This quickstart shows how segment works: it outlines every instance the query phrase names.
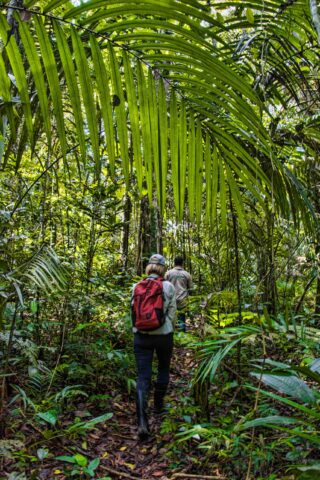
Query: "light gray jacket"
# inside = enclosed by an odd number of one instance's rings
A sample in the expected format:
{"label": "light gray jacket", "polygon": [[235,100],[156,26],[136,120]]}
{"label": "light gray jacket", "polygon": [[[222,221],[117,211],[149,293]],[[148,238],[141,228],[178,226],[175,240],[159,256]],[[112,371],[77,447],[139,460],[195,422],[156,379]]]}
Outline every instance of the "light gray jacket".
{"label": "light gray jacket", "polygon": [[191,275],[180,266],[177,266],[165,273],[165,279],[172,283],[174,285],[176,296],[177,308],[180,309],[187,307],[187,299],[189,292],[193,287]]}
{"label": "light gray jacket", "polygon": [[[174,287],[171,283],[167,281],[163,281],[164,307],[165,321],[163,325],[157,329],[152,331],[144,332],[144,334],[153,335],[165,335],[170,333],[174,331],[174,327],[176,318],[176,296]],[[133,303],[133,298],[134,290],[137,284],[136,283],[133,287],[131,299],[131,307]],[[159,278],[159,276],[155,274],[151,274],[148,278]],[[133,326],[133,331],[135,334],[138,330]]]}

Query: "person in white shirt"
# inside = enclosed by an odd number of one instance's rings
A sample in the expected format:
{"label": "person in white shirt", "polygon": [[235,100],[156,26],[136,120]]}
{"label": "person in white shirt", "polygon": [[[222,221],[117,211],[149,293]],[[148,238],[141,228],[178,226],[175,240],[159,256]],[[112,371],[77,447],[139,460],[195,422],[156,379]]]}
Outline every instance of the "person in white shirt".
{"label": "person in white shirt", "polygon": [[192,278],[190,274],[183,268],[184,260],[182,256],[177,256],[174,260],[175,267],[167,272],[165,275],[165,279],[172,283],[175,289],[177,306],[177,312],[178,328],[185,333],[186,329],[186,310],[188,306],[188,300],[189,292],[192,288]]}

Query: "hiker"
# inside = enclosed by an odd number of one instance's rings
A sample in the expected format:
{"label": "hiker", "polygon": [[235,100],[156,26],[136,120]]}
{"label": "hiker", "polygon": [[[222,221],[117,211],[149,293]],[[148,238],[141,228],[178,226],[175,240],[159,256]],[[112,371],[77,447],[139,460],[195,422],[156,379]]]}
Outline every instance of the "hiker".
{"label": "hiker", "polygon": [[191,275],[187,271],[183,269],[184,260],[182,256],[177,256],[174,260],[175,267],[167,272],[165,275],[165,279],[171,282],[175,288],[177,307],[177,317],[179,331],[180,330],[184,332],[186,331],[186,311],[188,304],[188,300],[189,292],[192,288],[192,279]]}
{"label": "hiker", "polygon": [[176,303],[175,290],[172,284],[164,279],[166,267],[165,258],[159,254],[154,254],[150,258],[145,270],[147,278],[134,285],[132,295],[131,304],[134,338],[134,350],[138,374],[136,394],[136,401],[138,425],[138,435],[141,440],[148,438],[149,432],[147,415],[148,395],[151,386],[152,366],[153,355],[155,350],[158,361],[158,368],[154,391],[154,410],[156,414],[164,414],[164,398],[169,382],[169,371],[173,348],[173,334],[176,312]]}

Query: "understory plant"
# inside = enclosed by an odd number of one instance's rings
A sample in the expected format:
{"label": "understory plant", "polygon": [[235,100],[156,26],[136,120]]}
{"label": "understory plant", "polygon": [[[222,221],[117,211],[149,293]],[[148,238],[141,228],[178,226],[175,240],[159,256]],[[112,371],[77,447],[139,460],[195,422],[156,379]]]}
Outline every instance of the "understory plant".
{"label": "understory plant", "polygon": [[[195,442],[201,450],[206,451],[206,457],[211,459],[229,457],[233,458],[233,468],[239,473],[242,467],[236,460],[237,455],[246,458],[241,475],[246,471],[258,472],[263,469],[271,475],[277,461],[283,462],[283,468],[293,469],[297,478],[317,479],[318,467],[316,461],[320,444],[318,429],[320,418],[318,385],[320,380],[319,370],[320,360],[314,356],[317,352],[317,342],[309,328],[295,322],[288,325],[266,316],[258,325],[248,325],[226,328],[201,342],[195,342],[194,347],[197,353],[198,364],[193,377],[193,384],[197,392],[205,396],[199,404],[206,405],[206,411],[191,420],[180,422],[180,428],[176,435],[176,441],[180,444]],[[263,437],[264,441],[259,450],[259,442]],[[274,431],[272,435],[267,433],[268,428]],[[287,362],[280,361],[285,355]]]}

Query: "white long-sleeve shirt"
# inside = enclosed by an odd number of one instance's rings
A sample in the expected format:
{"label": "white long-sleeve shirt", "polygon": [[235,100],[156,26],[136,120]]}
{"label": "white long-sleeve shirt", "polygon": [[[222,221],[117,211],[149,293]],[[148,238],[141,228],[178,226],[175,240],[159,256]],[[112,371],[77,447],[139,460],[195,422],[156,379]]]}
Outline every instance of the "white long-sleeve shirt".
{"label": "white long-sleeve shirt", "polygon": [[191,275],[180,266],[177,266],[165,273],[165,279],[172,283],[175,289],[176,296],[177,308],[184,308],[187,304],[187,299],[189,292],[192,288],[192,279]]}

